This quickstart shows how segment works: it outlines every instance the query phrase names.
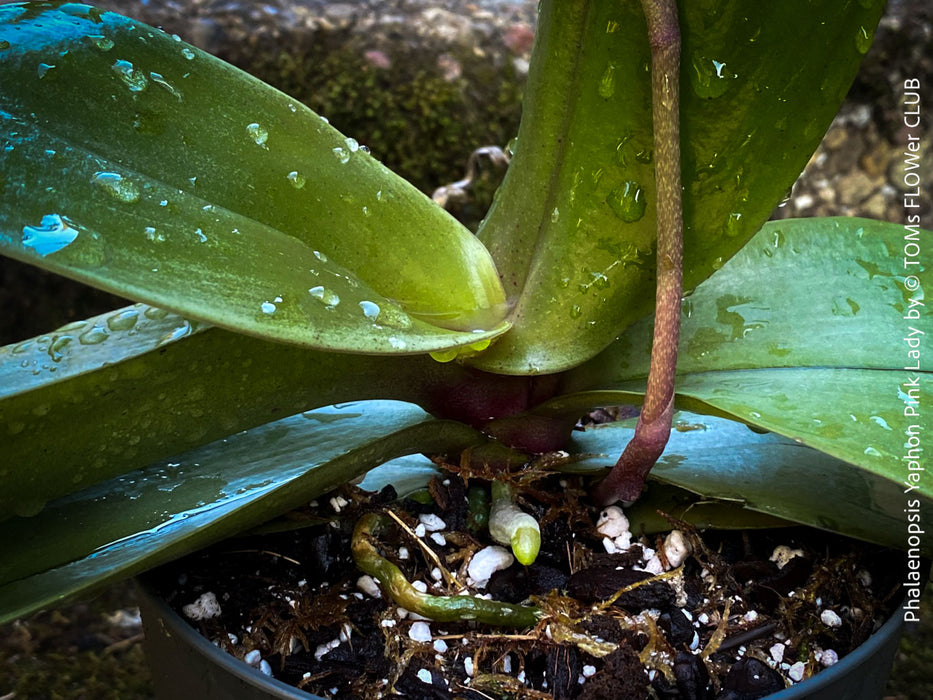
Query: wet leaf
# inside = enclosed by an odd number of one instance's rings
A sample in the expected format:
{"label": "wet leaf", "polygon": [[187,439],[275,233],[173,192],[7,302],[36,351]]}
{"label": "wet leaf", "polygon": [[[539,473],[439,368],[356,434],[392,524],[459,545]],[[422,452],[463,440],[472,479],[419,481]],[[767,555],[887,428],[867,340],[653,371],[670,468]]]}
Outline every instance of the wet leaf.
{"label": "wet leaf", "polygon": [[[480,368],[507,373],[548,373],[577,365],[605,348],[622,330],[651,311],[655,292],[655,196],[648,38],[638,3],[589,2],[544,2],[514,158],[502,189],[479,235],[494,256],[511,304],[514,327],[491,350],[474,361]],[[682,40],[681,109],[684,203],[685,289],[690,290],[738,251],[762,225],[800,173],[840,106],[862,56],[855,38],[872,34],[884,4],[880,1],[840,4],[832,0],[785,2],[679,3]]]}
{"label": "wet leaf", "polygon": [[[692,426],[687,430],[674,430],[666,450],[651,474],[652,480],[677,486],[710,499],[719,499],[734,506],[897,548],[906,547],[904,511],[906,500],[902,486],[881,474],[862,469],[778,435],[755,433],[743,424],[725,419],[681,412],[675,415],[675,425]],[[571,450],[590,455],[574,465],[576,470],[601,469],[615,460],[619,447],[632,438],[635,420],[596,426],[575,435]],[[669,496],[652,494],[658,486],[649,483],[645,504],[637,503],[633,522],[653,522],[657,517],[644,514],[655,505],[655,497],[667,503]],[[925,495],[919,508],[924,520],[933,516],[933,498]],[[933,545],[925,543],[926,557],[933,553]]]}
{"label": "wet leaf", "polygon": [[459,450],[483,438],[459,423],[433,420],[416,407],[398,402],[378,401],[322,409],[318,415],[331,417],[323,421],[297,415],[242,433],[101,484],[49,504],[41,513],[29,518],[13,518],[0,524],[0,535],[5,543],[0,569],[0,621],[11,620],[48,605],[58,604],[241,532],[292,509],[390,459],[416,451]]}
{"label": "wet leaf", "polygon": [[[46,501],[203,444],[282,417],[337,402],[367,399],[401,399],[431,407],[467,380],[464,369],[455,363],[440,364],[427,357],[382,357],[331,353],[271,342],[191,322],[157,308],[137,305],[69,325],[51,334],[0,349],[0,432],[3,448],[0,458],[0,521],[12,513],[27,514],[38,511]],[[326,419],[312,411],[308,417]]]}
{"label": "wet leaf", "polygon": [[[919,454],[910,447],[925,424],[912,402],[930,384],[930,370],[917,368],[909,338],[926,338],[933,333],[930,313],[923,301],[922,289],[933,284],[929,271],[920,264],[912,269],[919,288],[912,291],[903,264],[904,226],[862,219],[842,218],[769,222],[740,254],[684,300],[677,391],[684,408],[725,415],[779,434],[848,462],[852,480],[883,478],[902,491],[918,486],[914,494],[933,499],[933,484],[918,478]],[[568,389],[603,389],[612,386],[629,392],[643,389],[648,363],[652,323],[642,321],[608,350],[570,375]],[[835,496],[823,505],[830,514],[840,505]],[[787,495],[775,491],[774,507]]]}
{"label": "wet leaf", "polygon": [[35,3],[0,7],[0,41],[5,47],[0,65],[0,171],[0,252],[124,296],[174,310],[185,316],[254,335],[316,348],[386,354],[425,352],[471,344],[502,332],[502,289],[489,254],[470,233],[417,190],[301,104],[231,66],[159,31],[112,13],[93,11],[83,5]]}

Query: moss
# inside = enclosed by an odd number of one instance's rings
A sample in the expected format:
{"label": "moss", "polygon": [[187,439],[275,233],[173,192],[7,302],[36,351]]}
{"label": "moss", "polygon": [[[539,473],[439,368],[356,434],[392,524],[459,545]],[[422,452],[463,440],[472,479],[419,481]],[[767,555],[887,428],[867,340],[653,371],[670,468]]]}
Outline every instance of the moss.
{"label": "moss", "polygon": [[149,700],[152,696],[151,682],[142,647],[140,629],[133,621],[135,599],[131,585],[126,582],[110,589],[95,600],[36,615],[0,628],[0,696],[26,700]]}
{"label": "moss", "polygon": [[[388,44],[382,53],[391,64],[388,68],[378,68],[364,56],[368,48],[357,36],[320,32],[310,41],[307,35],[284,35],[276,42],[266,42],[258,46],[231,45],[218,55],[301,101],[330,120],[335,127],[369,147],[375,157],[428,194],[437,187],[460,178],[468,156],[477,147],[490,144],[504,146],[517,132],[524,79],[517,74],[510,61],[479,55],[466,47],[441,54],[436,49]],[[460,66],[460,75],[448,80],[441,64]]]}
{"label": "moss", "polygon": [[920,622],[910,628],[902,640],[895,660],[895,664],[889,681],[886,688],[886,697],[890,697],[894,700],[927,700],[933,697],[933,624],[933,585],[928,585],[923,595],[919,614]]}

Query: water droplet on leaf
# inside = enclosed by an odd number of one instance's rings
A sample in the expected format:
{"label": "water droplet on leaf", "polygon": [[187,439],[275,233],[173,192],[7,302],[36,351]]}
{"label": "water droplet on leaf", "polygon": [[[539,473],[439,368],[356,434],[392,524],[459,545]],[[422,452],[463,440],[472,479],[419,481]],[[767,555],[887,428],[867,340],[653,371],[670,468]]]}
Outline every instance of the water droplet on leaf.
{"label": "water droplet on leaf", "polygon": [[856,34],[855,40],[857,51],[861,54],[867,53],[872,43],[872,37],[864,26],[860,26]]}
{"label": "water droplet on leaf", "polygon": [[727,220],[725,226],[725,234],[729,237],[736,237],[741,231],[741,224],[742,214],[738,212],[731,212]]}
{"label": "water droplet on leaf", "polygon": [[110,39],[102,35],[88,35],[87,38],[95,47],[104,52],[111,50],[115,43]]}
{"label": "water droplet on leaf", "polygon": [[712,99],[721,96],[731,87],[738,75],[724,62],[708,58],[699,52],[694,52],[692,59],[692,69],[690,73],[691,83],[697,95],[702,98]]}
{"label": "water droplet on leaf", "polygon": [[99,325],[95,325],[80,335],[78,339],[80,344],[85,345],[97,345],[103,342],[109,337],[109,333],[107,329]]}
{"label": "water droplet on leaf", "polygon": [[646,204],[643,192],[639,184],[634,181],[626,181],[621,187],[611,191],[606,201],[616,216],[627,223],[638,222],[645,214]]}
{"label": "water droplet on leaf", "polygon": [[296,189],[301,189],[306,183],[306,179],[297,171],[290,171],[286,177],[290,184]]}
{"label": "water droplet on leaf", "polygon": [[183,100],[181,93],[160,74],[156,72],[150,72],[149,76],[152,81],[167,91],[179,101]]}
{"label": "water droplet on leaf", "polygon": [[458,357],[459,353],[459,348],[451,348],[442,350],[429,352],[431,358],[440,363],[447,363],[452,361]]}
{"label": "water droplet on leaf", "polygon": [[91,179],[92,184],[102,189],[109,195],[120,201],[127,203],[134,203],[138,201],[140,197],[140,193],[136,184],[132,181],[115,172],[97,171]]}
{"label": "water droplet on leaf", "polygon": [[598,87],[598,94],[605,99],[612,97],[615,91],[615,75],[616,67],[614,63],[610,62],[607,66],[602,75]]}
{"label": "water droplet on leaf", "polygon": [[264,314],[270,315],[275,313],[276,307],[274,303],[266,301],[261,304],[261,309]]}
{"label": "water droplet on leaf", "polygon": [[[138,310],[131,308],[119,311],[108,317],[107,322],[108,328],[113,331],[128,331],[135,327],[138,319]],[[147,308],[147,317],[149,317]]]}
{"label": "water droplet on leaf", "polygon": [[247,133],[253,142],[262,147],[267,148],[266,144],[269,135],[267,130],[258,123],[250,123],[246,128]]}
{"label": "water droplet on leaf", "polygon": [[358,303],[365,317],[375,321],[378,317],[380,312],[380,307],[373,302],[365,300]]}
{"label": "water droplet on leaf", "polygon": [[64,357],[66,350],[73,340],[73,338],[69,335],[60,335],[54,337],[48,348],[47,353],[54,362],[60,362]]}
{"label": "water droplet on leaf", "polygon": [[147,307],[144,311],[144,316],[151,320],[163,320],[171,313],[167,310],[156,307]]}
{"label": "water droplet on leaf", "polygon": [[57,214],[44,215],[39,226],[23,226],[22,245],[31,248],[41,255],[45,256],[59,251],[74,241],[78,236],[78,232],[67,219]]}
{"label": "water droplet on leaf", "polygon": [[131,62],[122,59],[117,61],[112,65],[112,69],[130,90],[132,92],[140,92],[147,88],[148,81],[145,75],[141,72],[137,70]]}
{"label": "water droplet on leaf", "polygon": [[340,300],[339,296],[335,293],[326,289],[322,286],[316,286],[308,290],[310,295],[324,303],[327,308],[334,308],[339,304]]}

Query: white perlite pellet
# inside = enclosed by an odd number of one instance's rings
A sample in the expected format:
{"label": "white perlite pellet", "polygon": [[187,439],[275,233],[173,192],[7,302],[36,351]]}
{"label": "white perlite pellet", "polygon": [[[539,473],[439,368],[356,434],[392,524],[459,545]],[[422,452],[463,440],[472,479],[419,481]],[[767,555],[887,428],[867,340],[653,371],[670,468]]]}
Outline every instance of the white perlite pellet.
{"label": "white perlite pellet", "polygon": [[842,621],[839,615],[830,609],[827,609],[822,611],[820,618],[824,625],[831,628],[837,628],[842,625]]}
{"label": "white perlite pellet", "polygon": [[418,671],[417,676],[419,680],[426,684],[432,684],[432,677],[431,672],[427,669],[423,668]]}
{"label": "white perlite pellet", "polygon": [[428,642],[432,640],[432,635],[430,626],[427,622],[417,621],[412,624],[408,632],[409,638],[417,642]]}
{"label": "white perlite pellet", "polygon": [[793,549],[786,545],[779,545],[774,549],[770,558],[770,561],[775,562],[778,568],[779,569],[783,569],[790,560],[796,557],[804,557],[804,552],[800,549]]}
{"label": "white perlite pellet", "polygon": [[512,554],[504,548],[497,546],[488,546],[474,554],[468,566],[468,574],[477,588],[484,588],[494,572],[508,568],[514,561]]}
{"label": "white perlite pellet", "polygon": [[379,598],[381,594],[377,582],[370,575],[364,575],[359,577],[356,583],[357,588],[364,593],[374,598]]}
{"label": "white perlite pellet", "polygon": [[221,613],[221,608],[214,592],[206,592],[199,597],[195,602],[184,606],[182,609],[183,614],[190,619],[195,620],[203,620],[218,617]]}
{"label": "white perlite pellet", "polygon": [[319,645],[314,652],[314,656],[317,661],[321,661],[322,657],[341,644],[338,638],[324,644]]}
{"label": "white perlite pellet", "polygon": [[430,532],[437,532],[446,529],[447,525],[438,515],[429,513],[430,514],[419,514],[419,520],[421,524],[423,524],[425,529]]}
{"label": "white perlite pellet", "polygon": [[795,682],[800,682],[804,677],[806,666],[804,662],[798,661],[792,665],[788,671],[788,677]]}
{"label": "white perlite pellet", "polygon": [[619,506],[609,506],[602,511],[597,522],[597,531],[604,536],[603,543],[604,547],[608,553],[626,551],[631,545],[632,534],[630,530],[630,523]]}

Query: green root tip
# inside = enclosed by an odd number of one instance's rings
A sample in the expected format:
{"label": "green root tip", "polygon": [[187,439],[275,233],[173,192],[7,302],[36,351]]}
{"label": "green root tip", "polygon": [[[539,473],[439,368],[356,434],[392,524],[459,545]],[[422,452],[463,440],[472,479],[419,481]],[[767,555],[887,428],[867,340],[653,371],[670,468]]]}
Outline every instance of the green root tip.
{"label": "green root tip", "polygon": [[516,559],[522,564],[527,566],[534,562],[539,552],[541,541],[540,532],[537,528],[524,527],[520,527],[513,535],[511,539],[511,548]]}

